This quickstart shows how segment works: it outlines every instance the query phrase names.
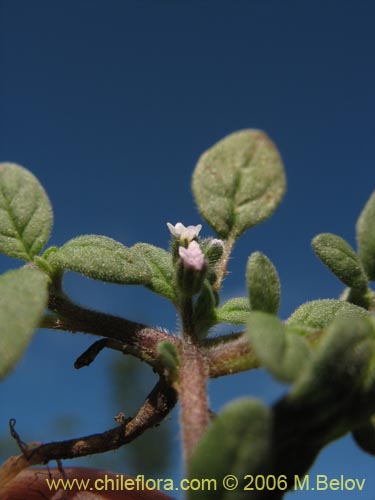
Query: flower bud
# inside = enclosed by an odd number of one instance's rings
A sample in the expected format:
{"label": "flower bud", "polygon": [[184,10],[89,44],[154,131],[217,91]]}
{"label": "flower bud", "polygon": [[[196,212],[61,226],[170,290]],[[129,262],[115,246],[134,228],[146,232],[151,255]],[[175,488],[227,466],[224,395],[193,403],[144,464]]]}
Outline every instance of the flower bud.
{"label": "flower bud", "polygon": [[206,272],[207,264],[205,257],[199,245],[196,241],[191,241],[186,249],[180,245],[179,250],[180,261],[178,265],[178,281],[181,291],[186,295],[192,296],[201,289]]}
{"label": "flower bud", "polygon": [[195,226],[191,225],[186,227],[180,222],[179,222],[174,225],[168,222],[167,226],[169,230],[172,235],[171,246],[171,252],[174,264],[179,258],[179,247],[182,246],[187,248],[190,242],[197,239],[200,231],[202,227],[200,224]]}
{"label": "flower bud", "polygon": [[218,239],[212,239],[209,243],[206,250],[206,256],[210,264],[214,264],[218,261],[219,261],[223,254],[224,248],[224,244],[222,240]]}

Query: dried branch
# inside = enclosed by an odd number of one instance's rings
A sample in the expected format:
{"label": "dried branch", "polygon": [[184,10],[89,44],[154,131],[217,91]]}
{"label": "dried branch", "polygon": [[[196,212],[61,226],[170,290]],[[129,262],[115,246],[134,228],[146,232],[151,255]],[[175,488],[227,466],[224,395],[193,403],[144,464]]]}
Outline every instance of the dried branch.
{"label": "dried branch", "polygon": [[[31,449],[23,448],[23,454],[17,457],[11,457],[0,469],[0,484],[2,488],[22,470],[28,467],[39,464],[46,464],[52,460],[71,459],[93,454],[100,453],[116,449],[132,441],[148,429],[159,424],[175,406],[177,400],[176,391],[165,383],[164,379],[159,380],[134,418],[128,419],[122,424],[105,432],[59,442],[54,442],[40,445]],[[15,434],[13,422],[12,430]]]}

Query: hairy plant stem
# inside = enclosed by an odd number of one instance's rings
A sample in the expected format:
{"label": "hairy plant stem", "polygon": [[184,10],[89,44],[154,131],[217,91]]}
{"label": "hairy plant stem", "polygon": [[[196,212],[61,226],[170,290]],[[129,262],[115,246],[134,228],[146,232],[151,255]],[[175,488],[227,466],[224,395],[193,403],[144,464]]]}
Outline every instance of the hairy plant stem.
{"label": "hairy plant stem", "polygon": [[235,241],[235,237],[230,234],[227,240],[224,241],[224,247],[223,254],[216,268],[216,272],[217,276],[216,281],[213,286],[213,290],[216,292],[219,292],[222,284],[222,282],[227,273],[227,267],[228,263]]}
{"label": "hairy plant stem", "polygon": [[186,465],[201,438],[205,432],[210,420],[207,395],[207,383],[209,372],[207,360],[198,347],[193,341],[185,340],[183,344],[180,354],[179,387],[179,397],[181,408],[181,421],[183,441],[184,459]]}
{"label": "hairy plant stem", "polygon": [[184,339],[190,339],[195,337],[195,331],[193,319],[193,301],[191,296],[187,296],[182,299],[181,310],[182,330]]}
{"label": "hairy plant stem", "polygon": [[164,332],[146,326],[142,324],[130,321],[123,318],[104,313],[91,310],[74,303],[62,292],[51,290],[50,294],[48,308],[58,316],[49,316],[45,317],[41,327],[65,330],[76,332],[88,333],[110,339],[119,341],[132,348],[132,354],[145,361],[149,358],[154,359],[157,357],[157,344],[163,340],[169,340],[170,336]]}

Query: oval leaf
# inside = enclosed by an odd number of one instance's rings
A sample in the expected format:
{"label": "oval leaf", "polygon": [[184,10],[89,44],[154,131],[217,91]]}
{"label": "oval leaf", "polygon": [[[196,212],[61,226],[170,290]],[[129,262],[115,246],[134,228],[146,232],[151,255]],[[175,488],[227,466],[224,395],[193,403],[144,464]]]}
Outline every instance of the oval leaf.
{"label": "oval leaf", "polygon": [[156,293],[174,301],[176,297],[175,288],[175,274],[171,254],[163,249],[146,243],[139,243],[130,248],[131,252],[135,259],[140,264],[142,268],[148,269],[148,281],[143,284]]}
{"label": "oval leaf", "polygon": [[95,235],[85,235],[73,239],[69,241],[55,252],[51,253],[47,256],[48,263],[62,270],[66,270],[74,271],[96,280],[120,284],[141,284],[148,283],[150,279],[150,272],[148,267],[141,260],[137,259],[135,253],[120,243],[108,237]]}
{"label": "oval leaf", "polygon": [[354,315],[359,316],[365,316],[369,315],[368,311],[360,307],[347,302],[330,299],[325,299],[308,302],[302,305],[292,314],[288,320],[288,325],[305,325],[317,329],[321,329],[330,324],[337,317],[343,317],[348,318]]}
{"label": "oval leaf", "polygon": [[252,310],[257,310],[277,315],[280,303],[280,284],[278,274],[272,263],[265,255],[260,252],[254,252],[249,258],[247,266],[247,283],[249,290],[250,306]]}
{"label": "oval leaf", "polygon": [[18,270],[8,272],[0,276],[0,378],[5,377],[15,365],[25,350],[37,326],[47,304],[48,297],[47,290],[48,276],[39,270],[28,268],[23,268]]}
{"label": "oval leaf", "polygon": [[368,285],[367,277],[362,267],[360,260],[350,245],[343,239],[333,234],[327,233],[321,233],[312,240],[312,246],[315,253],[322,261],[343,283],[352,288],[366,290]]}
{"label": "oval leaf", "polygon": [[261,131],[248,129],[234,133],[221,140],[201,156],[194,172],[192,182],[192,188],[200,213],[221,238],[238,237],[247,229],[265,220],[272,214],[279,204],[285,192],[286,183],[283,165],[278,151],[266,134]]}
{"label": "oval leaf", "polygon": [[375,281],[375,192],[373,192],[360,215],[356,225],[357,241],[360,259],[367,274],[370,280]]}
{"label": "oval leaf", "polygon": [[327,444],[357,427],[360,421],[369,419],[375,410],[374,392],[375,388],[375,335],[374,322],[371,317],[338,318],[330,325],[311,361],[298,379],[288,395],[274,406],[274,432],[276,473],[303,476],[312,464],[321,449]]}
{"label": "oval leaf", "polygon": [[252,346],[261,364],[277,378],[283,381],[290,382],[294,381],[301,373],[308,363],[311,358],[311,352],[309,347],[304,338],[297,334],[288,331],[285,325],[274,316],[261,312],[252,312],[249,317],[248,324],[248,335]]}
{"label": "oval leaf", "polygon": [[[260,402],[249,398],[244,398],[228,405],[214,420],[211,426],[201,440],[189,463],[189,476],[194,479],[201,478],[217,479],[217,488],[209,490],[189,491],[188,500],[240,500],[249,498],[249,492],[244,490],[247,474],[261,474],[265,472],[272,475],[272,471],[264,469],[270,455],[270,446],[272,430],[271,411]],[[235,475],[239,481],[238,487],[233,491],[226,491],[223,486],[223,479],[230,474]]]}
{"label": "oval leaf", "polygon": [[51,205],[46,193],[36,177],[23,167],[12,163],[0,163],[0,252],[11,257],[18,258],[30,262],[41,250],[49,239],[53,218]]}
{"label": "oval leaf", "polygon": [[250,310],[249,300],[247,298],[239,297],[230,300],[223,304],[224,305],[216,310],[216,316],[218,321],[221,322],[235,324],[246,324],[249,316]]}
{"label": "oval leaf", "polygon": [[313,361],[293,389],[290,396],[292,400],[306,401],[310,405],[320,402],[322,411],[318,418],[322,419],[334,413],[348,420],[351,414],[357,417],[366,418],[366,407],[370,399],[372,407],[368,406],[369,418],[374,410],[373,392],[375,388],[375,323],[372,317],[353,316],[349,318],[342,317],[337,318],[328,328],[320,344]]}

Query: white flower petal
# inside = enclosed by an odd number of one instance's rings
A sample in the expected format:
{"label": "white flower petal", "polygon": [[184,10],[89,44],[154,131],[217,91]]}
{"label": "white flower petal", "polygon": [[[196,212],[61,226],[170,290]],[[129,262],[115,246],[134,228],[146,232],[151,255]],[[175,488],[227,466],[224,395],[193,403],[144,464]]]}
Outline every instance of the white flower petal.
{"label": "white flower petal", "polygon": [[182,233],[186,228],[185,227],[182,223],[178,222],[174,227],[172,223],[171,225],[168,221],[167,226],[173,237],[180,238]]}

